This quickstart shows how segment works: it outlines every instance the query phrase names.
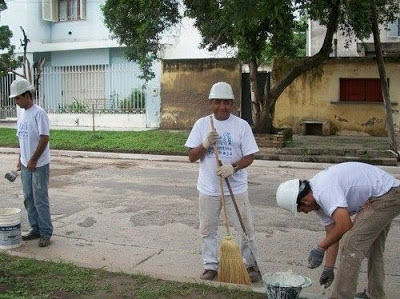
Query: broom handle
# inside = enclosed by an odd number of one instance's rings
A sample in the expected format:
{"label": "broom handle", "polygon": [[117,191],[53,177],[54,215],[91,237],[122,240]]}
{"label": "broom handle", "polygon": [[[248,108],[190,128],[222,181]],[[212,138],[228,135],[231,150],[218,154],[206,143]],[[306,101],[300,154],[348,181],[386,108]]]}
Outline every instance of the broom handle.
{"label": "broom handle", "polygon": [[230,233],[228,221],[226,206],[224,193],[223,188],[223,182],[222,178],[218,181],[220,181],[220,186],[221,194],[220,198],[222,205],[223,208],[224,222],[227,232],[228,235],[230,235]]}
{"label": "broom handle", "polygon": [[237,204],[232,190],[229,182],[228,178],[225,178],[225,181],[227,185],[230,195],[234,205],[234,207],[236,211],[237,215],[239,219],[239,221],[244,233],[247,235],[245,227],[239,210]]}
{"label": "broom handle", "polygon": [[[240,213],[237,204],[232,190],[229,182],[228,178],[224,178],[227,185],[228,189],[234,205],[234,207],[238,216],[241,227],[245,234],[246,234],[246,230]],[[214,151],[216,159],[217,165],[222,167],[222,163],[219,159],[217,146],[215,144],[214,146]],[[213,117],[212,114],[210,117],[211,129],[215,131],[215,127],[213,121]],[[220,182],[221,194],[224,194],[223,188],[222,177],[220,177]],[[226,214],[225,198],[223,198],[224,200],[224,210]]]}
{"label": "broom handle", "polygon": [[[224,218],[224,222],[226,229],[227,234],[230,235],[228,220],[228,214],[226,211],[225,197],[224,190],[224,183],[221,176],[220,178],[219,176],[219,189],[221,193],[220,197]],[[217,166],[218,164],[218,151],[217,144],[213,144],[215,145],[213,146],[215,158],[217,162]],[[214,125],[213,118],[212,120],[212,115],[210,115],[211,129],[214,130],[215,130]]]}
{"label": "broom handle", "polygon": [[[230,235],[230,232],[229,227],[227,214],[226,207],[224,192],[223,187],[223,181],[222,177],[219,177],[220,193],[220,198],[223,209],[223,212],[224,222],[227,232],[228,235]],[[218,153],[218,149],[216,144],[214,144],[213,148],[216,159],[217,165],[219,165]],[[212,130],[215,130],[213,122],[212,114],[210,117],[211,126]]]}

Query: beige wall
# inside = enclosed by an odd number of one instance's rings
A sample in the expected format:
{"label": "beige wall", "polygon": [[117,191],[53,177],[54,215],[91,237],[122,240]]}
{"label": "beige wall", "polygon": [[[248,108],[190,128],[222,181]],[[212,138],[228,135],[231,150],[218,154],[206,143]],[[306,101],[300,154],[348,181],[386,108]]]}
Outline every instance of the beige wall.
{"label": "beige wall", "polygon": [[213,84],[220,81],[224,81],[232,85],[235,96],[235,103],[240,105],[241,93],[241,70],[240,63],[234,59],[192,59],[188,60],[162,60],[161,93],[161,123],[160,127],[163,129],[190,129],[196,120],[201,117],[211,113],[208,98],[209,91]]}
{"label": "beige wall", "polygon": [[[369,58],[331,58],[323,65],[297,78],[281,95],[276,104],[274,123],[275,127],[292,127],[295,133],[301,133],[302,122],[310,120],[321,121],[329,120],[331,134],[366,134],[374,136],[386,136],[384,107],[382,103],[347,103],[339,102],[339,78],[379,78],[376,62]],[[385,63],[387,75],[390,83],[390,94],[393,112],[393,118],[396,131],[400,126],[399,106],[400,98],[400,62],[392,60]]]}

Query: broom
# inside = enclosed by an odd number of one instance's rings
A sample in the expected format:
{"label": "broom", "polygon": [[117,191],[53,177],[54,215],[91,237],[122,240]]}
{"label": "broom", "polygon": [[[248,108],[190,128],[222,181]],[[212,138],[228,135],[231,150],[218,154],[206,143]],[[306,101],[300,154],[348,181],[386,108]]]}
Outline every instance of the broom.
{"label": "broom", "polygon": [[[220,190],[221,194],[220,197],[221,203],[223,210],[223,218],[227,233],[220,247],[220,262],[218,274],[218,279],[220,282],[224,282],[240,284],[245,284],[250,285],[251,281],[249,275],[245,266],[238,246],[234,239],[230,233],[227,214],[226,205],[223,187],[223,178],[219,176]],[[220,166],[220,161],[218,155],[218,149],[216,143],[213,148],[216,159],[217,165]],[[212,130],[215,130],[212,115],[210,117],[211,126]]]}

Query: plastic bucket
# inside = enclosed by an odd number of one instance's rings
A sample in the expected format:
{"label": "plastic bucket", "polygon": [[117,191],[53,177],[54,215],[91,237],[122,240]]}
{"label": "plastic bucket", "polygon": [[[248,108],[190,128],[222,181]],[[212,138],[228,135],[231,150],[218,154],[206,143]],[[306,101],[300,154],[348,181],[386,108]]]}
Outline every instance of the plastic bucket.
{"label": "plastic bucket", "polygon": [[21,210],[17,208],[0,208],[0,249],[9,249],[19,247],[21,244],[21,223],[20,216]]}
{"label": "plastic bucket", "polygon": [[311,281],[309,278],[299,275],[294,274],[291,272],[276,272],[272,273],[266,273],[262,277],[268,299],[295,299],[299,298],[300,293],[302,289],[311,285]]}

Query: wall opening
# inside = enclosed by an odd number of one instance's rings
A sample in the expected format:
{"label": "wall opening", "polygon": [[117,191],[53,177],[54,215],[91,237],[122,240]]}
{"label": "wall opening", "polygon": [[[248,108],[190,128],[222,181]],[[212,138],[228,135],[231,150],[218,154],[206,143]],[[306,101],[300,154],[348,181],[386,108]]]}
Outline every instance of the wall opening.
{"label": "wall opening", "polygon": [[323,128],[323,124],[321,123],[306,123],[305,126],[305,135],[313,135],[322,136]]}

